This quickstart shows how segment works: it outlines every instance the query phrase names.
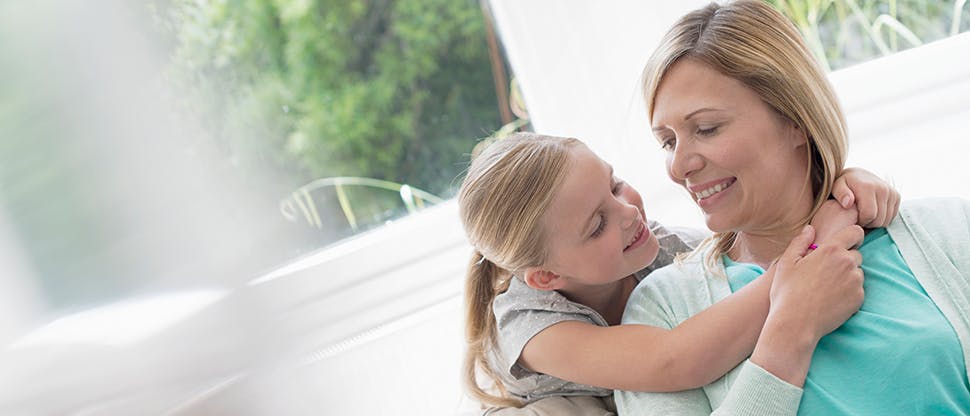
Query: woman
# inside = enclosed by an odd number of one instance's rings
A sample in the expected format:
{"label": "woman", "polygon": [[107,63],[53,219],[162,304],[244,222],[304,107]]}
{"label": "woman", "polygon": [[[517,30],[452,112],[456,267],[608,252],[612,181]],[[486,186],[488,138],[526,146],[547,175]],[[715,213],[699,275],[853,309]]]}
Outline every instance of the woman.
{"label": "woman", "polygon": [[[668,33],[643,70],[645,95],[653,132],[667,154],[667,175],[690,192],[715,235],[683,261],[659,270],[635,289],[628,302],[622,322],[672,327],[739,289],[762,273],[813,215],[826,206],[833,179],[842,171],[847,145],[844,119],[834,92],[790,21],[761,1],[737,1],[722,6],[713,4],[684,16]],[[839,328],[822,328],[813,336],[788,337],[788,351],[755,349],[750,359],[721,379],[702,388],[674,393],[617,392],[619,414],[709,414],[716,409],[731,409],[732,414],[962,414],[970,413],[970,385],[965,362],[970,354],[970,204],[961,200],[936,200],[905,204],[889,227],[870,231],[861,246],[866,296],[860,311]],[[791,300],[772,292],[770,313],[762,337],[783,335],[784,320],[769,318]],[[829,249],[821,244],[815,252]]]}

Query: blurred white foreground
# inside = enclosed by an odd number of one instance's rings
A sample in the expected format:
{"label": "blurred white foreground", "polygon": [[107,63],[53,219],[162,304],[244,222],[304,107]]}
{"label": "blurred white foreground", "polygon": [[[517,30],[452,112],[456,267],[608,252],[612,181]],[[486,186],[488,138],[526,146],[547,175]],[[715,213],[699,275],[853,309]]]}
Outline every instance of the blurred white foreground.
{"label": "blurred white foreground", "polygon": [[[22,38],[14,79],[34,79],[38,95],[66,99],[61,114],[90,121],[97,129],[60,132],[67,141],[82,133],[107,140],[107,145],[136,141],[123,156],[137,162],[159,157],[150,169],[106,159],[104,163],[146,183],[194,183],[197,194],[165,185],[150,190],[192,206],[193,217],[179,219],[169,230],[192,249],[186,260],[205,265],[186,275],[170,274],[179,283],[163,285],[155,292],[60,316],[48,316],[15,237],[0,216],[0,415],[442,415],[472,413],[476,406],[463,396],[459,382],[462,347],[461,285],[468,252],[452,201],[348,240],[273,271],[251,276],[227,276],[223,248],[234,244],[233,232],[220,223],[220,206],[247,203],[236,195],[220,192],[219,179],[165,164],[164,156],[183,138],[166,128],[165,113],[139,83],[155,78],[156,62],[144,49],[137,23],[123,2],[47,1],[23,9],[10,2],[0,5],[0,34]],[[660,152],[649,134],[636,86],[641,65],[664,29],[678,15],[697,4],[681,4],[659,12],[638,1],[600,3],[491,1],[512,65],[520,81],[535,125],[539,131],[582,138],[643,192],[648,215],[673,224],[704,226],[689,201],[666,181]],[[891,177],[905,198],[941,195],[970,196],[966,123],[970,115],[970,33],[833,73],[832,78],[848,113],[852,140],[849,163]],[[118,207],[120,224],[158,220],[134,202]],[[55,123],[40,116],[21,123]],[[193,167],[205,172],[205,158]],[[79,100],[69,89],[93,101]],[[145,252],[149,267],[156,258]]]}

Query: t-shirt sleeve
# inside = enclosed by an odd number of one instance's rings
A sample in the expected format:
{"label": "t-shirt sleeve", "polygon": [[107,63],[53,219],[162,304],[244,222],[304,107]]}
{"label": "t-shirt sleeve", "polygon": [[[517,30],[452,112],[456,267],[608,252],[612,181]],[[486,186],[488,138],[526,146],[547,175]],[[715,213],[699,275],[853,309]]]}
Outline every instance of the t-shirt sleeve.
{"label": "t-shirt sleeve", "polygon": [[648,225],[651,231],[657,238],[660,248],[656,259],[640,273],[643,275],[673,263],[678,255],[689,252],[696,248],[705,239],[711,235],[707,231],[684,227],[669,227],[655,221],[649,221]]}
{"label": "t-shirt sleeve", "polygon": [[517,364],[525,345],[538,333],[555,324],[566,321],[578,321],[597,325],[591,311],[578,306],[555,292],[543,292],[529,288],[523,283],[514,280],[507,296],[498,296],[493,305],[497,326],[499,351],[497,353],[502,362],[500,367],[517,379],[532,373]]}
{"label": "t-shirt sleeve", "polygon": [[514,377],[518,379],[530,373],[529,371],[517,364],[525,345],[538,333],[555,324],[566,321],[579,321],[594,324],[589,318],[583,315],[548,311],[544,310],[514,310],[505,315],[503,321],[498,323],[501,354],[504,362],[505,369]]}

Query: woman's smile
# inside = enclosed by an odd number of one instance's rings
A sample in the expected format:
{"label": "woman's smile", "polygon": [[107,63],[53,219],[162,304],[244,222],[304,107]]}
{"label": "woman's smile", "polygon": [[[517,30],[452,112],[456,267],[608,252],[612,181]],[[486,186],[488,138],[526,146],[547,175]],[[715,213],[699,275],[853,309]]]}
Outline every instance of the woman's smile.
{"label": "woman's smile", "polygon": [[732,177],[700,185],[688,186],[688,188],[698,205],[702,208],[708,207],[723,199],[737,180],[736,178]]}

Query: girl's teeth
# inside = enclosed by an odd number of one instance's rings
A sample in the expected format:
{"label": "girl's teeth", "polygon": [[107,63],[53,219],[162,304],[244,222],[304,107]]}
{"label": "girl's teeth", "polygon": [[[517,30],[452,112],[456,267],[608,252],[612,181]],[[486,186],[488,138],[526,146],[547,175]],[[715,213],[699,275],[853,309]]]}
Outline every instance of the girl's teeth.
{"label": "girl's teeth", "polygon": [[645,229],[645,226],[644,228],[640,228],[638,232],[633,236],[631,241],[629,241],[626,247],[627,248],[635,242],[641,236]]}

